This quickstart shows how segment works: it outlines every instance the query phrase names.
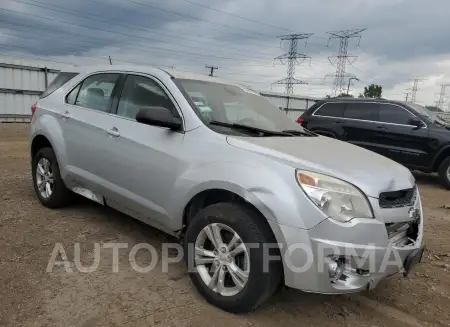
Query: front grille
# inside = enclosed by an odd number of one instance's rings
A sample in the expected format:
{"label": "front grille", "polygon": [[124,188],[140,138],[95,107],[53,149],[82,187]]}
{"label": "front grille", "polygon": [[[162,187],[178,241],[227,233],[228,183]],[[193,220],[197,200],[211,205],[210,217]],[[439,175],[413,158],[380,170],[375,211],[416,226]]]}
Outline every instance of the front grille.
{"label": "front grille", "polygon": [[411,206],[414,204],[416,197],[416,187],[413,188],[395,191],[387,192],[380,193],[379,198],[379,204],[380,208],[397,208],[407,206]]}

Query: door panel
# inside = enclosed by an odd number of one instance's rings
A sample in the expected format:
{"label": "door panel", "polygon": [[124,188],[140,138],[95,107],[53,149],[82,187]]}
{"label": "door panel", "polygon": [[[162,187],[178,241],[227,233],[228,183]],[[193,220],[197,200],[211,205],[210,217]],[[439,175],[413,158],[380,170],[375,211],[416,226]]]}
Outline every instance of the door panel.
{"label": "door panel", "polygon": [[170,109],[174,115],[179,117],[176,107],[164,88],[156,81],[148,77],[136,75],[127,75],[120,98],[116,106],[116,114],[113,121],[107,128],[112,135],[109,140],[108,150],[106,160],[108,167],[105,178],[112,183],[113,191],[107,200],[113,201],[115,207],[143,220],[152,220],[160,223],[167,227],[172,223],[168,214],[169,208],[173,205],[171,202],[175,181],[181,170],[186,164],[182,160],[184,133],[172,131],[168,129],[136,122],[135,117],[140,107],[156,107],[161,106]]}
{"label": "door panel", "polygon": [[182,145],[184,134],[166,129],[147,125],[125,118],[115,117],[115,121],[111,127],[115,127],[120,136],[110,138],[108,148],[112,149],[106,153],[106,160],[108,168],[104,170],[106,180],[111,182],[112,192],[109,196],[111,200],[117,202],[116,206],[120,206],[128,212],[133,212],[133,216],[138,215],[157,221],[165,225],[170,224],[168,212],[171,205],[170,201],[176,178],[180,173],[183,163],[179,158],[183,150]]}
{"label": "door panel", "polygon": [[353,144],[363,147],[372,151],[379,152],[380,150],[378,145],[374,139],[374,135],[377,131],[378,109],[378,104],[374,103],[351,102],[347,104],[344,113],[344,119],[342,119],[342,125],[345,132],[345,140]]}
{"label": "door panel", "polygon": [[431,149],[429,145],[428,128],[422,128],[418,129],[411,126],[386,125],[385,128],[376,133],[376,141],[380,143],[380,145],[384,147],[383,154],[388,157],[398,162],[407,166],[424,167],[428,167],[431,163],[432,157],[430,153]]}
{"label": "door panel", "polygon": [[390,104],[380,104],[380,129],[376,134],[376,140],[383,148],[383,154],[388,157],[398,162],[411,167],[428,167],[431,163],[432,158],[430,154],[432,150],[429,137],[429,131],[427,127],[418,128],[408,124],[410,119],[416,116],[401,106]]}
{"label": "door panel", "polygon": [[86,78],[68,94],[62,115],[64,136],[68,160],[68,187],[81,186],[103,194],[107,192],[108,182],[104,179],[105,173],[103,172],[109,168],[104,164],[106,161],[109,141],[109,137],[106,131],[108,127],[112,125],[113,116],[109,115],[112,101],[112,93],[120,74],[116,73],[102,73],[92,75]]}
{"label": "door panel", "polygon": [[67,169],[71,177],[71,183],[75,186],[81,186],[103,194],[107,191],[108,184],[105,178],[105,171],[109,167],[104,164],[109,156],[108,151],[109,140],[106,130],[108,126],[112,125],[112,116],[106,113],[79,107],[75,108],[70,108],[70,117],[65,120],[64,131],[68,156],[68,165]]}

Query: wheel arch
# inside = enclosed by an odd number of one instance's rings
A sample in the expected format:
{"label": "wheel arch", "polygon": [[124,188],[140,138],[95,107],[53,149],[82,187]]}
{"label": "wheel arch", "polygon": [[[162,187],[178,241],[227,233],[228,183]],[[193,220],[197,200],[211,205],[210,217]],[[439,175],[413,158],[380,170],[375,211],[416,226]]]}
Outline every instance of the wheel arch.
{"label": "wheel arch", "polygon": [[439,168],[442,162],[448,157],[450,157],[450,145],[448,145],[439,151],[437,155],[433,161],[432,170],[434,172],[438,171]]}
{"label": "wheel arch", "polygon": [[[253,212],[267,228],[270,233],[273,240],[277,242],[278,246],[278,255],[282,256],[282,248],[285,243],[285,239],[280,239],[281,234],[273,230],[272,224],[277,224],[274,222],[271,224],[260,209],[244,197],[237,193],[227,189],[215,188],[203,190],[194,195],[186,205],[183,212],[183,231],[181,235],[182,239],[184,236],[184,232],[190,221],[198,212],[210,205],[226,202],[236,202],[242,205],[247,209]],[[284,269],[284,263],[282,260],[281,267],[281,277],[283,281],[285,280]]]}
{"label": "wheel arch", "polygon": [[47,147],[53,148],[53,146],[49,139],[45,136],[41,134],[36,134],[38,135],[35,135],[33,139],[32,139],[30,151],[31,151],[31,158],[33,158],[40,149]]}
{"label": "wheel arch", "polygon": [[30,143],[30,153],[32,157],[36,154],[37,150],[46,146],[50,146],[54,151],[60,170],[62,176],[65,177],[67,164],[66,157],[66,144],[61,126],[57,118],[51,115],[43,115],[38,117],[35,122],[31,124]]}

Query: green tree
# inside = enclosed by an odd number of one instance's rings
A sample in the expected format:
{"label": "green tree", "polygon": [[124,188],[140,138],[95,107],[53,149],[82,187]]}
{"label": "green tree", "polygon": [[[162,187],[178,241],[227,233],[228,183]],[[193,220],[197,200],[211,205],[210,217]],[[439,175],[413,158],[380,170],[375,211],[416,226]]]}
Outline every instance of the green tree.
{"label": "green tree", "polygon": [[380,98],[382,95],[382,86],[380,85],[371,84],[371,85],[365,87],[364,90],[364,95],[365,97],[374,98]]}
{"label": "green tree", "polygon": [[346,93],[342,93],[337,96],[339,97],[352,97],[354,96]]}

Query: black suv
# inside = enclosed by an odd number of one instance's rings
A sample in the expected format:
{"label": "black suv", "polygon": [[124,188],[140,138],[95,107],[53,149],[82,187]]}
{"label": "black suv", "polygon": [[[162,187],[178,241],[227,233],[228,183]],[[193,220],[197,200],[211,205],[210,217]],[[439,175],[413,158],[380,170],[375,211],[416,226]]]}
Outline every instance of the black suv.
{"label": "black suv", "polygon": [[442,183],[445,187],[450,189],[450,124],[440,118],[434,113],[417,104],[380,99],[358,98],[333,98],[319,101],[303,113],[297,120],[304,127],[319,134],[349,142],[376,152],[400,163],[411,169],[430,173],[437,172]]}

